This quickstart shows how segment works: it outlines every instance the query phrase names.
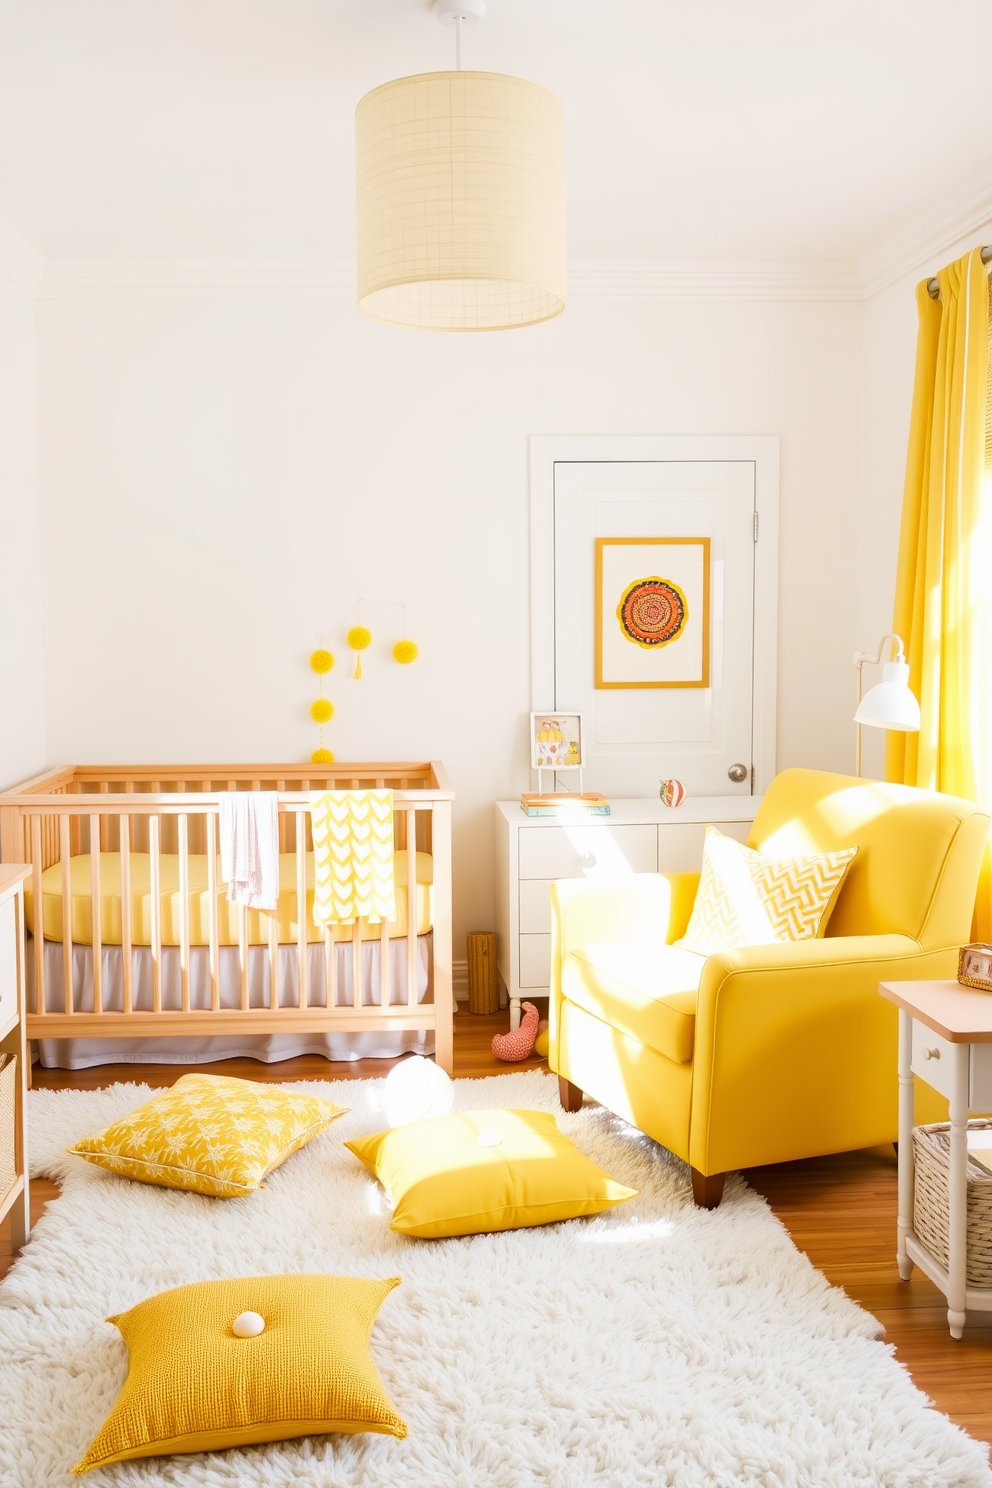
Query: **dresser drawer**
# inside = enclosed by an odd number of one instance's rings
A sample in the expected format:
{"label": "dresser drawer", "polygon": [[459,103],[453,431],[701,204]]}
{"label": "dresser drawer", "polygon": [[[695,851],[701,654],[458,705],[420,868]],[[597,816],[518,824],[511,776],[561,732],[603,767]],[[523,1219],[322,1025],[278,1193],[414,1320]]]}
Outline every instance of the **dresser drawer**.
{"label": "dresser drawer", "polygon": [[550,934],[551,916],[550,890],[554,879],[530,879],[520,881],[518,888],[519,898],[519,930],[521,934]]}
{"label": "dresser drawer", "polygon": [[598,821],[566,827],[522,827],[519,831],[519,875],[521,879],[553,879],[657,871],[657,852],[658,830],[654,824],[612,825],[607,817]]}
{"label": "dresser drawer", "polygon": [[11,897],[0,903],[0,1025],[7,1023],[17,1014],[17,988],[16,981],[18,961],[15,899]]}
{"label": "dresser drawer", "polygon": [[547,991],[550,981],[551,935],[547,934],[520,934],[519,939],[519,983],[521,990]]}

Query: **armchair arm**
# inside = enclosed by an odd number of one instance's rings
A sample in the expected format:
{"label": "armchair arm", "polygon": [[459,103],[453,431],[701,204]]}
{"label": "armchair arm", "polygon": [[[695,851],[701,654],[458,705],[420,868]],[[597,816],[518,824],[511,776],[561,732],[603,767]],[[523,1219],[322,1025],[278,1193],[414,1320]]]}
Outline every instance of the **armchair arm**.
{"label": "armchair arm", "polygon": [[957,948],[925,951],[908,935],[840,937],[752,947],[710,956],[703,970],[697,1000],[689,1161],[703,1173],[892,1141],[896,1134],[896,1020],[893,1009],[877,992],[881,980],[937,978],[955,974]]}
{"label": "armchair arm", "polygon": [[668,874],[634,874],[610,881],[581,879],[556,881],[551,887],[553,935],[557,935],[562,956],[576,945],[593,942],[614,942],[649,941],[665,944],[681,936],[687,926],[699,879],[699,873],[672,873]]}

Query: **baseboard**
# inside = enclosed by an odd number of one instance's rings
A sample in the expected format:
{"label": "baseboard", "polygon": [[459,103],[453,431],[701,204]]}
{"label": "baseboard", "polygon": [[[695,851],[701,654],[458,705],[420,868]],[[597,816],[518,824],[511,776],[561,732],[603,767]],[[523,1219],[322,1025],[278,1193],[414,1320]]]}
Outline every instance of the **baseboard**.
{"label": "baseboard", "polygon": [[452,964],[453,980],[453,991],[456,1002],[468,1002],[468,964],[467,960],[454,960]]}

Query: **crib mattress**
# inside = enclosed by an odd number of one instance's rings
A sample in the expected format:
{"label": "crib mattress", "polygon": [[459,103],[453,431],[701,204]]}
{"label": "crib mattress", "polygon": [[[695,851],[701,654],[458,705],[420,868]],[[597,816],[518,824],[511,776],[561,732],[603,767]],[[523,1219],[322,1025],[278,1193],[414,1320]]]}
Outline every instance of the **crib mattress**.
{"label": "crib mattress", "polygon": [[[100,853],[101,938],[104,945],[122,944],[120,853]],[[151,945],[150,855],[133,851],[130,855],[130,919],[133,946]],[[74,944],[92,945],[91,861],[88,852],[70,858],[71,933]],[[192,946],[209,945],[208,855],[191,853],[188,858],[189,884],[189,939]],[[164,947],[180,945],[179,855],[160,854],[160,896],[161,940]],[[297,942],[296,854],[280,854],[280,891],[275,914],[279,944]],[[62,941],[62,865],[56,862],[42,874],[42,925],[45,940]],[[432,927],[433,861],[430,853],[416,853],[416,935],[426,934]],[[407,936],[408,910],[406,851],[394,853],[397,918],[388,924],[389,939]],[[238,945],[240,906],[229,903],[223,887],[218,896],[219,945]],[[268,945],[271,913],[249,909],[246,916],[248,945]],[[323,928],[315,925],[312,918],[314,874],[313,853],[307,853],[306,941],[323,941]],[[25,919],[28,930],[34,933],[35,921],[33,887],[29,879],[25,885]],[[380,926],[360,923],[360,940],[379,940]],[[351,942],[353,926],[332,926],[335,941]]]}

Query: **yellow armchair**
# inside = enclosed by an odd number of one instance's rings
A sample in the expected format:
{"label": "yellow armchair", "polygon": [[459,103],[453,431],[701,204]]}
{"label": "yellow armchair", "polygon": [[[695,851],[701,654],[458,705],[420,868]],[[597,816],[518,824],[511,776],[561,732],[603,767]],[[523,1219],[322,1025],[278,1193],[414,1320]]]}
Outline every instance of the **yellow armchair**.
{"label": "yellow armchair", "polygon": [[814,771],[788,770],[774,779],[755,818],[748,844],[778,857],[859,847],[822,939],[748,947],[703,958],[673,946],[688,925],[698,874],[634,875],[610,882],[562,881],[552,885],[552,948],[549,1055],[565,1109],[578,1109],[584,1091],[690,1163],[695,1201],[709,1208],[720,1203],[725,1175],[734,1169],[874,1145],[897,1138],[896,1009],[876,992],[880,980],[953,977],[959,945],[967,941],[989,816],[971,803],[941,794]]}

